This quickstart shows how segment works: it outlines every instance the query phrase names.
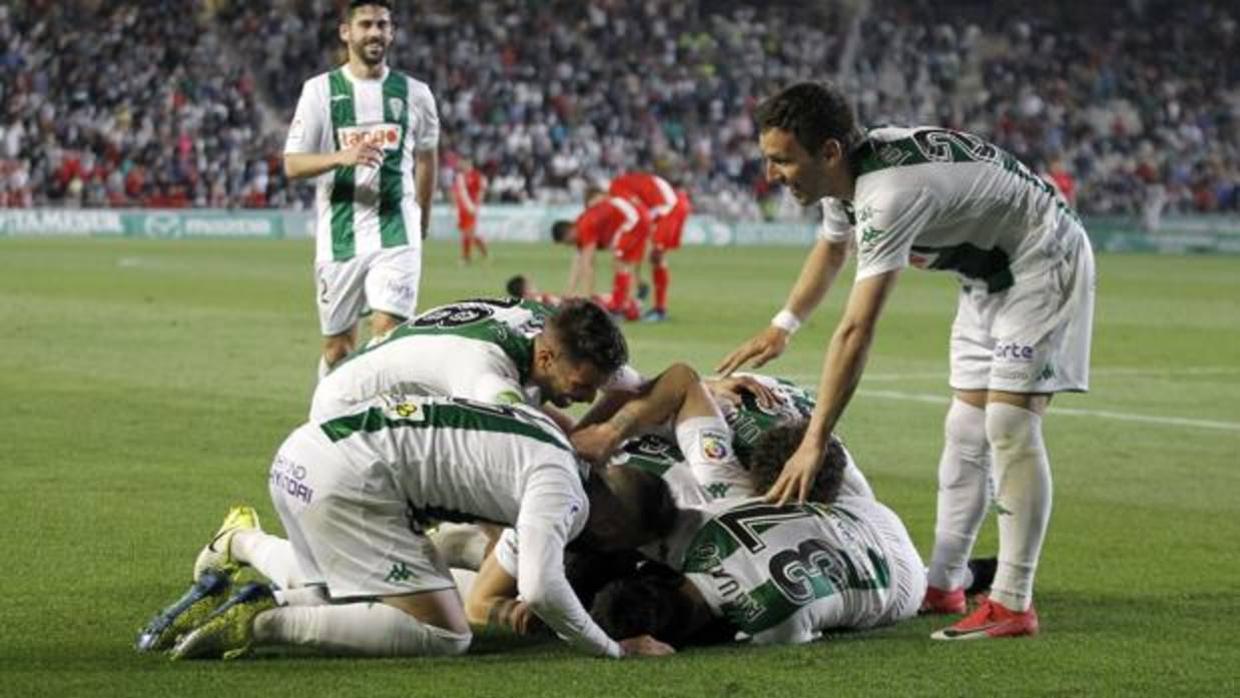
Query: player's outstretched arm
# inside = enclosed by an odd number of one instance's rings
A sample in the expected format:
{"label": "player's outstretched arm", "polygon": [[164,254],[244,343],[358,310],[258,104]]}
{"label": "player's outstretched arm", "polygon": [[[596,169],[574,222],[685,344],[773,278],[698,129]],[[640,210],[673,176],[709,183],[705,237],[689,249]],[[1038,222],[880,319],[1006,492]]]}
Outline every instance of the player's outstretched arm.
{"label": "player's outstretched arm", "polygon": [[804,501],[822,464],[833,429],[848,403],[861,377],[882,309],[898,278],[899,270],[892,270],[865,279],[854,285],[844,313],[834,333],[826,355],[815,408],[801,444],[784,466],[779,477],[766,494],[767,501],[782,504],[790,500]]}
{"label": "player's outstretched arm", "polygon": [[792,335],[823,299],[846,260],[849,243],[819,239],[809,254],[782,310],[773,319],[771,325],[765,328],[728,355],[714,370],[725,376],[749,363],[756,369],[782,354],[786,349]]}

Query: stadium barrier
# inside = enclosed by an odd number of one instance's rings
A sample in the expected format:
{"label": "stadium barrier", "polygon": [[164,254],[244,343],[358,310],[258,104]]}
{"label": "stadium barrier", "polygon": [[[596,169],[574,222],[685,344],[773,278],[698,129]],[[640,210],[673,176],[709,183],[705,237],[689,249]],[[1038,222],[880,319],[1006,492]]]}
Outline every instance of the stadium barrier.
{"label": "stadium barrier", "polygon": [[[229,210],[85,209],[38,208],[34,209],[0,209],[0,236],[116,236],[172,239],[206,237],[306,238],[312,236],[313,219],[309,211],[248,209]],[[1120,217],[1095,217],[1084,220],[1093,244],[1098,251],[1121,252],[1240,254],[1240,218],[1223,216],[1167,216],[1161,222],[1158,232],[1144,232],[1136,219]],[[802,222],[731,222],[707,215],[693,215],[688,219],[682,240],[685,245],[747,245],[768,244],[807,245],[813,240],[817,226],[808,219]],[[496,205],[484,206],[477,228],[489,241],[547,242],[551,225],[557,219],[571,219],[581,211],[576,206]],[[440,203],[432,210],[431,237],[435,239],[456,239],[455,213],[449,205]]]}

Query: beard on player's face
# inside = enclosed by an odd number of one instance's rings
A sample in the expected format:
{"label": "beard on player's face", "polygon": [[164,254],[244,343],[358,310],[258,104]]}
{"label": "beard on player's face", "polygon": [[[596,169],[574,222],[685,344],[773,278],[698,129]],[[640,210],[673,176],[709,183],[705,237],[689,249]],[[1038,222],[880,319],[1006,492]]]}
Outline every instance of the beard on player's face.
{"label": "beard on player's face", "polygon": [[371,66],[382,64],[386,56],[387,45],[385,41],[380,39],[367,38],[353,43],[350,50],[364,63]]}

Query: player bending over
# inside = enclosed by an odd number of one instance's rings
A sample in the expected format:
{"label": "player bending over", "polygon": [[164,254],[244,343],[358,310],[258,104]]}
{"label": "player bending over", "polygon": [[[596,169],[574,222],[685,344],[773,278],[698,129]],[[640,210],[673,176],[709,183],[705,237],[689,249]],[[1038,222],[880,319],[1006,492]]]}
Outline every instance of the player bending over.
{"label": "player bending over", "polygon": [[586,210],[574,221],[561,220],[554,223],[551,232],[554,243],[576,246],[577,251],[573,258],[565,296],[591,296],[594,292],[594,256],[598,250],[611,250],[613,254],[613,290],[607,305],[608,310],[631,321],[639,318],[640,312],[636,301],[632,296],[634,269],[643,257],[651,232],[651,218],[645,206],[628,199],[610,195],[597,188],[586,192]]}
{"label": "player bending over", "polygon": [[[572,539],[595,550],[629,549],[665,535],[676,509],[662,481],[630,468],[591,474],[557,426],[542,413],[524,406],[488,405],[461,400],[394,395],[381,397],[351,412],[300,427],[280,446],[271,469],[268,489],[290,540],[225,526],[200,557],[199,597],[164,610],[145,630],[139,647],[162,648],[178,635],[172,658],[238,657],[259,646],[305,646],[330,654],[397,656],[461,654],[469,647],[471,632],[449,568],[422,531],[422,517],[486,520],[512,526],[520,561],[513,570],[518,589],[534,615],[574,646],[595,655],[664,654],[671,649],[649,638],[611,639],[592,622],[564,579],[563,547]],[[230,584],[202,584],[219,578],[242,563],[290,562],[285,554],[272,555],[266,548],[287,548],[291,542],[295,570],[257,568],[272,579],[301,576],[302,586],[277,593],[268,584],[249,583],[224,602]],[[202,611],[217,606],[204,620]]]}

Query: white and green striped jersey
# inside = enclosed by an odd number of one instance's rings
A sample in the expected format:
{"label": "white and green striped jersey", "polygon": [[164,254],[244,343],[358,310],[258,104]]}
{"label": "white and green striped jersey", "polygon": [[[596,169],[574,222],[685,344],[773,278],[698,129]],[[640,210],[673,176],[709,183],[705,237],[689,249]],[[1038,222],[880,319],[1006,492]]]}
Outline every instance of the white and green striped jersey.
{"label": "white and green striped jersey", "polygon": [[635,468],[657,476],[665,481],[678,507],[684,508],[704,505],[712,498],[690,469],[683,454],[675,443],[657,434],[650,433],[627,440],[612,458],[609,465]]}
{"label": "white and green striped jersey", "polygon": [[286,139],[285,154],[320,153],[345,149],[363,140],[381,147],[385,155],[380,167],[339,167],[316,178],[316,262],[341,261],[384,248],[421,244],[420,210],[414,196],[414,153],[438,148],[439,124],[434,98],[426,84],[397,71],[386,68],[382,77],[371,80],[354,77],[346,66],[341,67],[306,80]]}
{"label": "white and green striped jersey", "polygon": [[936,127],[874,128],[852,155],[856,176],[854,200],[823,199],[823,221],[819,237],[834,241],[856,240],[857,258],[856,281],[909,266],[955,272],[965,283],[982,284],[992,293],[1011,287],[1016,280],[1044,273],[1078,245],[1085,235],[1078,218],[1057,190],[1008,153],[972,134]]}
{"label": "white and green striped jersey", "polygon": [[434,308],[411,319],[340,364],[317,385],[312,402],[311,419],[322,419],[380,394],[390,392],[461,397],[491,403],[524,403],[537,405],[542,401],[538,389],[528,384],[532,367],[534,337],[540,333],[554,310],[535,301],[508,298],[466,300]]}
{"label": "white and green striped jersey", "polygon": [[594,624],[564,578],[563,547],[584,530],[590,511],[584,484],[589,467],[577,458],[566,435],[542,412],[522,405],[489,405],[460,399],[384,394],[356,411],[318,423],[318,427],[344,456],[348,472],[341,475],[356,483],[356,501],[363,507],[368,493],[395,487],[413,511],[431,519],[453,521],[488,521],[513,527],[520,556],[515,574],[519,591],[548,625],[571,643],[593,653],[619,657],[619,646]]}
{"label": "white and green striped jersey", "polygon": [[883,535],[873,523],[876,509],[891,513],[873,499],[843,498],[831,506],[813,504],[774,506],[759,500],[715,502],[701,510],[700,523],[687,542],[672,541],[669,562],[681,568],[717,616],[729,620],[739,631],[759,643],[794,643],[811,641],[830,628],[866,628],[882,621],[892,606],[891,563]]}
{"label": "white and green striped jersey", "polygon": [[770,407],[759,404],[752,394],[745,392],[739,405],[726,401],[719,401],[719,406],[733,434],[733,448],[743,461],[762,435],[774,428],[808,421],[816,404],[813,396],[803,388],[785,379],[750,373],[738,373],[734,375],[748,377],[760,383],[771,391],[776,400]]}

